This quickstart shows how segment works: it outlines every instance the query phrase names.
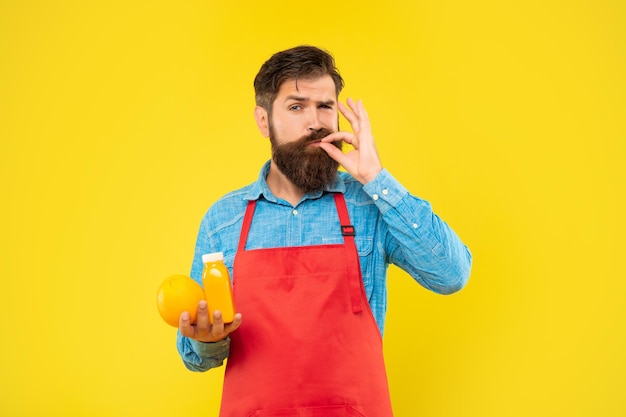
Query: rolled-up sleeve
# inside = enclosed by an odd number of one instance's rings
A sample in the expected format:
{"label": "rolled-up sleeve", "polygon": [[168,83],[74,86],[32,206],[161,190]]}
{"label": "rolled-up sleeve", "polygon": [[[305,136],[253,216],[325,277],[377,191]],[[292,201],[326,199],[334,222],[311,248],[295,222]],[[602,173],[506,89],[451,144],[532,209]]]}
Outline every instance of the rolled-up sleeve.
{"label": "rolled-up sleeve", "polygon": [[192,371],[203,372],[223,365],[224,360],[229,356],[230,340],[229,338],[216,342],[209,343],[201,342],[184,337],[178,332],[177,341],[177,348],[185,366]]}

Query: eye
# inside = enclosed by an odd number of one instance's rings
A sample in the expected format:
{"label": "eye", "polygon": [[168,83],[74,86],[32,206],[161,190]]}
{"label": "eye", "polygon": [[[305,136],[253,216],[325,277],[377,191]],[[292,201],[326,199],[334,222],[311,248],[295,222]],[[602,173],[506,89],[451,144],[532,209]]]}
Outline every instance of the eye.
{"label": "eye", "polygon": [[302,109],[302,106],[298,104],[295,104],[289,107],[290,112],[291,111],[297,111]]}

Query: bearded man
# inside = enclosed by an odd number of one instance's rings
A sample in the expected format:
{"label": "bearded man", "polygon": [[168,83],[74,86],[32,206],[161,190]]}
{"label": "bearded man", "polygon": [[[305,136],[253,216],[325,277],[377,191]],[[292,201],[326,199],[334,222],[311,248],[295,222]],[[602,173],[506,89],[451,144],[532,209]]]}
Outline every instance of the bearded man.
{"label": "bearded man", "polygon": [[[210,208],[201,223],[190,275],[201,284],[202,254],[222,252],[233,281],[237,313],[232,323],[224,323],[218,310],[210,321],[205,300],[199,303],[197,321],[191,324],[187,311],[180,316],[177,346],[186,368],[203,372],[227,362],[220,417],[260,416],[362,416],[391,417],[392,413],[381,343],[387,304],[386,274],[389,263],[397,265],[428,290],[447,295],[464,288],[471,270],[471,254],[452,229],[433,212],[430,203],[411,194],[383,167],[377,152],[367,113],[361,101],[338,101],[344,83],[329,52],[310,46],[300,46],[274,54],[262,66],[254,81],[256,96],[255,120],[262,135],[270,139],[272,154],[254,183],[225,195]],[[352,132],[339,130],[339,112],[350,123]],[[347,153],[341,149],[344,143],[350,145]]]}

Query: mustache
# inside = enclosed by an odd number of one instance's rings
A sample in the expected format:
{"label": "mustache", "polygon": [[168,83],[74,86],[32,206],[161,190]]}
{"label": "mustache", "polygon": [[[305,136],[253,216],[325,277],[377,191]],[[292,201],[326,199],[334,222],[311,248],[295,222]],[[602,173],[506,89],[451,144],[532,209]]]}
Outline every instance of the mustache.
{"label": "mustache", "polygon": [[302,138],[301,140],[306,143],[317,141],[329,135],[333,132],[325,128],[321,128],[321,129],[313,131],[308,135]]}

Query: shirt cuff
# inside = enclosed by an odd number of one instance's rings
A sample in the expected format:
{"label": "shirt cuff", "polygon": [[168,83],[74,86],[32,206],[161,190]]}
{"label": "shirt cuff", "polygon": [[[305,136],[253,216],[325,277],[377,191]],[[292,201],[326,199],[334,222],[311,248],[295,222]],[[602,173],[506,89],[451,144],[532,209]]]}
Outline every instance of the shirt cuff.
{"label": "shirt cuff", "polygon": [[189,339],[190,345],[192,349],[196,354],[202,358],[217,358],[225,356],[228,356],[230,345],[230,338],[226,337],[228,338],[215,342],[203,342]]}
{"label": "shirt cuff", "polygon": [[363,190],[370,196],[382,214],[383,214],[392,208],[397,206],[401,199],[409,193],[385,168],[373,180],[363,186]]}

